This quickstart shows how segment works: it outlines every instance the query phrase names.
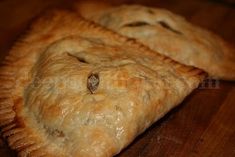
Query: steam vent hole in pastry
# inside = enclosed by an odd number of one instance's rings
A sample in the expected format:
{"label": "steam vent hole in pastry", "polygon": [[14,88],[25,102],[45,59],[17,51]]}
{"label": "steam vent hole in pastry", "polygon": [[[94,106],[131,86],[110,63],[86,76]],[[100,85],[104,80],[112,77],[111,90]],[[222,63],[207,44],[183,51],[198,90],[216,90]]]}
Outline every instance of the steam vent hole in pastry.
{"label": "steam vent hole in pastry", "polygon": [[92,94],[95,92],[98,87],[99,83],[99,75],[96,73],[92,74],[90,74],[87,80],[87,87]]}
{"label": "steam vent hole in pastry", "polygon": [[[136,27],[147,26],[152,25],[147,22],[143,21],[134,21],[136,22],[132,22],[124,25],[123,27]],[[163,21],[157,21],[157,24],[161,25],[162,27],[177,34],[182,35],[183,33],[177,30],[176,30],[170,26],[170,25]]]}

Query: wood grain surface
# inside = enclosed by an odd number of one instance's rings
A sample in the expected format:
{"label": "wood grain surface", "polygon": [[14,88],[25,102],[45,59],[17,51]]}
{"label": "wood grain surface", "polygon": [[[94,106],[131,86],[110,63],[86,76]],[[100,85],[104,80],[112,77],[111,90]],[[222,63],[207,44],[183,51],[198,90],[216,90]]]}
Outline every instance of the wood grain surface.
{"label": "wood grain surface", "polygon": [[[117,157],[206,157],[235,157],[235,83],[216,80],[209,80],[196,90],[189,96],[185,100],[180,106],[174,109],[135,140],[130,146],[120,153]],[[163,0],[116,0],[112,2],[116,4],[131,3],[135,3],[166,8],[185,17],[193,23],[208,29],[218,34],[235,46],[235,0]],[[5,56],[14,42],[26,29],[31,20],[43,10],[53,7],[63,7],[68,8],[72,6],[73,1],[59,0],[49,0],[45,1],[39,0],[0,0],[0,61]],[[0,139],[0,157],[15,157],[14,152],[10,151],[4,141]]]}

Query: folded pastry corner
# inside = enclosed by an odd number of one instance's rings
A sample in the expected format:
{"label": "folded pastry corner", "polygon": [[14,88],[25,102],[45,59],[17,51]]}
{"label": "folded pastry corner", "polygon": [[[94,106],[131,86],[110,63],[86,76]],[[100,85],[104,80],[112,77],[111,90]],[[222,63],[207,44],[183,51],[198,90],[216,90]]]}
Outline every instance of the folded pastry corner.
{"label": "folded pastry corner", "polygon": [[196,88],[205,76],[203,71],[193,67],[185,66],[154,52],[132,39],[127,38],[85,20],[73,13],[68,11],[59,10],[48,13],[37,20],[23,38],[18,41],[7,56],[0,70],[0,122],[2,134],[7,140],[9,145],[19,156],[26,157],[50,156],[55,157],[110,157],[118,153],[130,143],[137,136],[152,124],[181,102],[192,90]]}

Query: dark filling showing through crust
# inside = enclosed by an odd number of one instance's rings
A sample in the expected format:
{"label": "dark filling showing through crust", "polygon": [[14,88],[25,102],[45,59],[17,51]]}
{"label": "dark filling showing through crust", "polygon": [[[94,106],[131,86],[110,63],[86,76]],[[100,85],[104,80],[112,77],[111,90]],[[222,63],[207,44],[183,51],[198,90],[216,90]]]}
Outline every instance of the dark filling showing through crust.
{"label": "dark filling showing through crust", "polygon": [[79,62],[89,64],[84,58],[77,56],[75,56],[69,53],[67,53],[68,56],[76,58]]}
{"label": "dark filling showing through crust", "polygon": [[147,9],[147,12],[150,14],[154,14],[154,11],[150,9]]}
{"label": "dark filling showing through crust", "polygon": [[[87,87],[91,94],[94,94],[97,89],[99,85],[99,81],[100,82],[98,73],[92,73],[88,76],[87,81]],[[66,54],[69,56],[75,58],[80,62],[83,63],[90,64],[85,58],[73,55],[69,53]]]}
{"label": "dark filling showing through crust", "polygon": [[92,94],[94,94],[97,89],[99,85],[99,75],[97,73],[93,73],[89,75],[87,81],[87,87],[91,93]]}
{"label": "dark filling showing through crust", "polygon": [[179,31],[174,29],[167,24],[166,22],[162,21],[158,21],[157,23],[159,24],[166,29],[167,29],[177,34],[178,34],[182,35],[183,33]]}
{"label": "dark filling showing through crust", "polygon": [[65,137],[65,136],[64,132],[56,129],[52,131],[51,130],[50,134],[55,137],[61,137],[59,138]]}
{"label": "dark filling showing through crust", "polygon": [[[139,27],[143,26],[152,25],[148,23],[143,21],[136,21],[134,22],[133,22],[123,25],[123,27]],[[177,30],[173,29],[170,25],[163,21],[157,21],[158,25],[159,24],[164,28],[173,32],[174,33],[181,35],[183,34],[183,33]]]}
{"label": "dark filling showing through crust", "polygon": [[124,25],[123,27],[137,27],[142,26],[151,25],[149,23],[142,21],[137,21],[135,22],[129,23]]}

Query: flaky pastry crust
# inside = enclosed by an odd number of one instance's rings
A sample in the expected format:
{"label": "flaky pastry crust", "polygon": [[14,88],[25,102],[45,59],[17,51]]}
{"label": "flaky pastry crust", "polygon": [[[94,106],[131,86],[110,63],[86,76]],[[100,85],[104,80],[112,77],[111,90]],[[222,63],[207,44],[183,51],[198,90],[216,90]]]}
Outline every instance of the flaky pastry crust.
{"label": "flaky pastry crust", "polygon": [[115,7],[107,6],[106,9],[98,8],[95,11],[88,8],[92,6],[78,4],[82,6],[77,8],[83,16],[96,22],[123,35],[137,39],[157,52],[169,57],[183,64],[197,67],[209,73],[212,77],[227,80],[235,80],[235,48],[218,36],[206,30],[187,22],[184,18],[169,11],[164,9],[154,8],[137,5],[126,5]]}
{"label": "flaky pastry crust", "polygon": [[7,140],[10,147],[17,151],[19,157],[37,157],[41,156],[56,157],[110,157],[118,153],[154,122],[163,116],[171,109],[182,101],[192,90],[196,88],[205,76],[205,73],[198,69],[182,65],[166,57],[159,55],[133,40],[112,32],[85,20],[73,13],[61,10],[48,13],[35,21],[26,35],[17,42],[4,61],[0,71],[1,92],[0,105],[0,124],[2,128],[2,134]]}

